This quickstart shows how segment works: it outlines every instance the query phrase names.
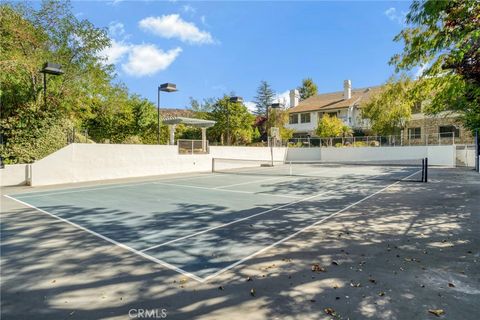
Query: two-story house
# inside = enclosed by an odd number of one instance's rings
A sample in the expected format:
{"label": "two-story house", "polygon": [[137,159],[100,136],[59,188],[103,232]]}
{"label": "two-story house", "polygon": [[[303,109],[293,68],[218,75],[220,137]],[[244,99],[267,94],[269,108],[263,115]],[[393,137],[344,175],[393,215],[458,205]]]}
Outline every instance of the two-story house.
{"label": "two-story house", "polygon": [[344,80],[344,91],[322,94],[311,97],[298,103],[298,90],[290,90],[290,100],[289,119],[288,128],[295,130],[294,137],[313,137],[319,121],[325,114],[338,117],[347,125],[353,129],[363,130],[369,128],[369,124],[367,120],[363,119],[361,115],[361,102],[367,101],[371,96],[379,91],[381,87],[375,87],[359,89],[352,89],[351,80]]}
{"label": "two-story house", "polygon": [[[290,103],[288,128],[294,129],[294,138],[314,137],[318,122],[324,114],[337,117],[354,130],[368,133],[370,122],[362,117],[361,108],[371,97],[381,91],[381,86],[359,89],[352,89],[351,80],[344,80],[344,91],[316,95],[298,103],[298,90],[290,90]],[[422,102],[412,107],[412,117],[406,124],[402,134],[405,143],[413,144],[460,143],[469,143],[473,140],[470,132],[464,128],[458,120],[458,114],[446,112],[436,115],[429,115],[422,113]]]}

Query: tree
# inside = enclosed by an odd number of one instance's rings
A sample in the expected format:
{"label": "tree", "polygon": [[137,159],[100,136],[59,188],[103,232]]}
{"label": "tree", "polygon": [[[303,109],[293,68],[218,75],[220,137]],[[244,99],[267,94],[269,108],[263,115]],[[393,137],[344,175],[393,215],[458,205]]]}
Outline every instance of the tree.
{"label": "tree", "polygon": [[231,144],[246,144],[251,142],[254,134],[253,125],[254,117],[248,110],[246,106],[241,103],[232,103],[229,96],[224,96],[216,101],[211,112],[211,119],[217,122],[212,128],[208,130],[211,138],[224,144],[227,142],[227,135],[230,134]]}
{"label": "tree", "polygon": [[329,137],[336,137],[342,135],[344,128],[344,123],[338,118],[334,116],[329,116],[328,114],[324,114],[322,118],[320,120],[316,129],[316,134],[320,137],[324,138]]}
{"label": "tree", "polygon": [[288,110],[287,110],[283,108],[273,108],[271,109],[270,110],[270,116],[268,120],[267,120],[269,129],[270,128],[275,127],[279,127],[280,135],[281,139],[286,140],[292,138],[294,131],[293,129],[286,128],[286,124],[288,124],[289,119],[289,115]]}
{"label": "tree", "polygon": [[421,75],[429,81],[420,81],[417,85],[432,91],[434,95],[426,112],[437,113],[447,110],[459,112],[465,126],[471,129],[480,128],[480,2],[473,0],[436,1],[432,0],[420,1],[416,0],[412,4],[406,19],[409,26],[403,30],[395,37],[394,41],[404,41],[403,53],[394,55],[390,61],[396,68],[397,72],[411,70],[416,67],[426,68]]}
{"label": "tree", "polygon": [[372,96],[373,97],[362,105],[362,117],[369,120],[373,131],[379,134],[389,135],[394,134],[396,130],[403,128],[406,122],[411,118],[412,108],[416,102],[423,100],[414,89],[414,82],[407,77],[396,80],[392,78],[382,87],[381,92]]}
{"label": "tree", "polygon": [[318,95],[318,88],[311,78],[307,78],[302,80],[302,85],[298,88],[300,96],[300,100],[304,100],[312,96]]}
{"label": "tree", "polygon": [[261,82],[257,90],[257,94],[254,99],[256,99],[254,101],[256,105],[256,109],[254,113],[254,114],[262,116],[267,116],[267,110],[273,102],[274,100],[275,94],[273,90],[269,84],[265,81],[261,81]]}

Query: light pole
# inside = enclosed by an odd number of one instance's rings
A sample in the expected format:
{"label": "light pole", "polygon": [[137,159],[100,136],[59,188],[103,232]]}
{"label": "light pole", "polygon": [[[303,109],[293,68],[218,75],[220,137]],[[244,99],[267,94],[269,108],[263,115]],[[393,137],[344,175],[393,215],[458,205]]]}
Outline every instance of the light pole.
{"label": "light pole", "polygon": [[160,91],[167,92],[174,92],[178,91],[175,84],[169,83],[164,83],[159,86],[157,92],[157,115],[158,117],[157,122],[158,126],[157,131],[157,144],[160,144],[161,128],[160,121],[161,123],[160,108]]}
{"label": "light pole", "polygon": [[44,107],[46,110],[47,103],[47,99],[46,95],[47,91],[47,79],[46,75],[49,74],[57,76],[65,73],[64,72],[61,68],[61,65],[56,63],[46,62],[45,62],[42,69],[41,68],[40,73],[43,73],[43,79],[44,99]]}
{"label": "light pole", "polygon": [[[227,104],[227,145],[230,145],[230,131],[229,114],[229,104]],[[243,103],[243,98],[238,96],[233,96],[229,98],[229,102],[234,103]]]}
{"label": "light pole", "polygon": [[[270,108],[274,109],[278,109],[284,106],[282,104],[278,102],[277,103],[273,103],[269,106],[267,106],[267,122],[266,126],[267,136],[267,143],[269,140],[268,121],[269,109]],[[275,111],[274,124],[273,122],[273,127],[276,127],[276,113]]]}

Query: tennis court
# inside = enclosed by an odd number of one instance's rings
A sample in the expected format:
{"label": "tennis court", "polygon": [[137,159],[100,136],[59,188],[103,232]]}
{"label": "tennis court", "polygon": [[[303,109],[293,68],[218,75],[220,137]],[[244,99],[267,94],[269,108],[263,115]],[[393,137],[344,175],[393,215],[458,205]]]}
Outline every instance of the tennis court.
{"label": "tennis court", "polygon": [[392,163],[277,163],[265,161],[214,159],[213,172],[184,176],[172,176],[141,182],[44,191],[8,195],[13,199],[63,221],[152,261],[201,282],[205,282],[224,272],[247,263],[249,259],[290,239],[302,232],[380,193],[393,185],[407,181],[424,181],[425,169],[420,160]]}

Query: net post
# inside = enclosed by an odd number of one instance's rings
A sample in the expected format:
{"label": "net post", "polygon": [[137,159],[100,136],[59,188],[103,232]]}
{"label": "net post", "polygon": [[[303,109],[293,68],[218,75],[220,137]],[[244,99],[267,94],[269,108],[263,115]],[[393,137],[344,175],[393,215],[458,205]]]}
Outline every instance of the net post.
{"label": "net post", "polygon": [[424,182],[427,183],[428,181],[428,157],[426,157],[425,160],[425,166],[424,170],[425,170],[424,178]]}
{"label": "net post", "polygon": [[421,178],[421,182],[425,182],[425,158],[422,158],[422,171]]}
{"label": "net post", "polygon": [[210,172],[214,173],[215,171],[215,158],[212,158],[212,165],[211,169],[212,171]]}
{"label": "net post", "polygon": [[475,170],[476,172],[480,172],[480,144],[479,129],[475,129],[475,153],[474,151],[475,157]]}

